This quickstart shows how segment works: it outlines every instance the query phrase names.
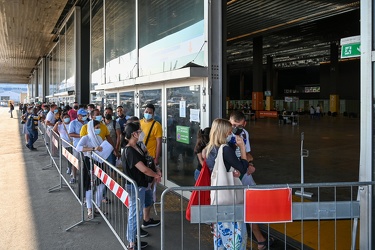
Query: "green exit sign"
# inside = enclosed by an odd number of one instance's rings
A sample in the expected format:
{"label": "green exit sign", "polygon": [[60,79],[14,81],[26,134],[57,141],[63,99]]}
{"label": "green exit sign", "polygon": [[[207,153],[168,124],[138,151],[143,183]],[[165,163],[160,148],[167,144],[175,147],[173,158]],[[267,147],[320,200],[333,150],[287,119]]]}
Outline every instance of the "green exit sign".
{"label": "green exit sign", "polygon": [[342,45],[341,50],[341,58],[348,58],[355,57],[359,57],[361,53],[360,48],[360,43],[354,43],[352,44],[348,44]]}

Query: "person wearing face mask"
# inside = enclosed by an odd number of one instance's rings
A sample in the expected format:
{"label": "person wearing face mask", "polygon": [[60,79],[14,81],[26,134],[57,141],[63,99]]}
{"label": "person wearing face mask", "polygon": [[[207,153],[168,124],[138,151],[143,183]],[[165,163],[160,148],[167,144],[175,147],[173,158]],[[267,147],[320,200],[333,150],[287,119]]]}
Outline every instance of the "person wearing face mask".
{"label": "person wearing face mask", "polygon": [[[62,141],[62,146],[67,149],[71,154],[72,152],[72,146],[73,142],[71,137],[69,136],[68,131],[69,126],[70,122],[70,115],[69,117],[68,113],[63,113],[61,117],[62,119],[61,121],[57,122],[56,123],[53,129],[55,132],[59,134],[59,136],[65,141]],[[71,164],[68,160],[67,173],[67,174],[71,174]]]}
{"label": "person wearing face mask", "polygon": [[[117,121],[113,119],[113,111],[111,107],[108,107],[105,109],[104,116],[105,117],[104,122],[108,129],[110,133],[110,136],[115,144],[115,148],[116,152],[120,152],[121,134],[121,130],[120,125]],[[110,162],[114,165],[115,165],[115,161],[113,162],[114,163]]]}
{"label": "person wearing face mask", "polygon": [[124,130],[125,125],[127,122],[127,120],[124,112],[124,108],[122,106],[118,106],[116,109],[117,115],[117,119],[115,120],[119,123],[120,127],[120,130],[122,134],[121,133],[122,138],[120,138],[120,141],[123,142],[125,137]]}
{"label": "person wearing face mask", "polygon": [[92,119],[91,114],[94,109],[95,109],[95,105],[93,104],[88,104],[87,107],[88,116],[90,116],[87,118]]}
{"label": "person wearing face mask", "polygon": [[[140,133],[142,132],[138,123],[128,123],[124,128],[126,145],[124,151],[121,157],[124,173],[135,181],[138,186],[138,196],[140,204],[140,208],[144,206],[145,198],[145,190],[148,185],[145,176],[153,177],[155,182],[159,183],[161,180],[161,175],[153,171],[151,168],[147,167],[147,161],[144,152],[138,142]],[[126,236],[129,243],[126,249],[137,249],[136,243],[135,238],[136,240],[137,229],[140,225],[137,225],[137,217],[138,215],[141,222],[142,218],[142,209],[137,215],[136,206],[137,201],[135,195],[134,186],[130,184],[126,184],[126,189],[129,195],[129,207],[127,229],[127,234]],[[142,238],[148,235],[148,233],[140,228]],[[147,246],[147,242],[138,242],[141,246],[143,248]]]}
{"label": "person wearing face mask", "polygon": [[[99,135],[102,139],[103,140],[107,140],[112,146],[115,149],[116,145],[115,144],[112,140],[110,133],[107,127],[103,122],[103,118],[98,109],[94,109],[93,111],[92,109],[91,116],[92,120],[95,120],[99,122],[100,124],[100,131]],[[82,137],[88,134],[88,127],[87,125],[83,125],[80,132],[80,136]],[[113,157],[120,157],[120,154],[115,150],[114,150],[113,154],[111,154],[107,160],[110,162],[111,162]]]}
{"label": "person wearing face mask", "polygon": [[72,121],[77,118],[77,112],[79,108],[79,106],[77,102],[74,102],[73,107],[73,109],[70,109],[68,112],[69,117],[70,115],[70,120]]}
{"label": "person wearing face mask", "polygon": [[47,126],[47,128],[52,129],[56,121],[55,116],[55,115],[58,111],[57,106],[56,104],[51,104],[50,107],[50,109],[47,115],[46,114],[45,123]]}
{"label": "person wearing face mask", "polygon": [[[153,104],[147,104],[144,113],[144,119],[140,119],[140,124],[142,131],[144,135],[143,141],[149,153],[149,155],[153,157],[154,161],[157,170],[161,175],[161,171],[159,165],[159,158],[161,154],[162,132],[162,127],[160,123],[154,120],[155,108]],[[142,228],[154,227],[160,225],[160,220],[155,220],[152,218],[150,216],[151,209],[154,202],[154,198],[155,187],[153,190],[150,185],[146,190],[146,194],[145,207],[143,213],[143,221]]]}
{"label": "person wearing face mask", "polygon": [[[230,121],[232,125],[232,134],[229,140],[228,145],[235,149],[236,155],[238,157],[240,157],[240,150],[237,146],[235,142],[233,144],[233,138],[238,134],[243,140],[245,145],[246,157],[249,163],[249,171],[242,176],[240,178],[243,184],[247,186],[252,186],[256,184],[251,174],[255,172],[255,168],[252,163],[253,157],[250,152],[251,152],[250,141],[249,133],[245,130],[246,122],[246,118],[244,114],[240,111],[233,111],[230,115]],[[266,239],[263,235],[258,225],[258,224],[253,223],[251,224],[246,224],[247,229],[250,235],[251,231],[254,235],[258,243],[258,249],[267,249],[268,244],[272,245],[274,240],[271,236],[269,244]]]}
{"label": "person wearing face mask", "polygon": [[[70,122],[68,130],[69,137],[73,139],[73,146],[76,147],[80,139],[80,132],[83,125],[87,124],[87,111],[82,108],[77,111],[77,119],[74,120]],[[76,178],[76,168],[72,168],[71,178],[70,183],[74,185]],[[73,154],[77,159],[79,159],[79,155],[74,149]]]}
{"label": "person wearing face mask", "polygon": [[[87,123],[87,128],[88,134],[80,138],[76,148],[77,152],[84,152],[84,163],[82,168],[83,174],[83,182],[84,190],[86,191],[85,196],[86,203],[87,207],[88,218],[91,219],[93,218],[93,212],[99,213],[97,210],[93,211],[91,191],[90,164],[91,153],[88,152],[98,151],[100,152],[104,149],[100,146],[103,140],[99,134],[101,129],[100,126],[101,122],[95,120],[91,120],[91,121]],[[105,185],[99,181],[100,182],[93,185],[97,185],[95,195],[95,201],[96,205],[100,208],[101,203],[101,199],[103,196],[103,192]]]}
{"label": "person wearing face mask", "polygon": [[[236,156],[235,152],[231,147],[227,146],[227,142],[231,139],[232,129],[232,125],[228,120],[219,118],[214,120],[212,124],[209,137],[210,139],[205,149],[207,157],[206,162],[208,167],[212,173],[219,150],[222,145],[226,145],[222,149],[223,162],[227,172],[233,172],[233,177],[239,177],[240,174],[244,174],[249,170],[249,166],[246,155],[245,145],[243,139],[238,135],[235,136],[235,143],[240,149],[240,159]],[[229,223],[217,222],[214,226],[214,249],[246,249],[246,244],[247,238],[246,227],[243,222],[238,221],[238,222]],[[225,247],[233,245],[233,237],[227,237],[233,235],[237,235],[235,244],[236,248]],[[232,170],[233,167],[235,171]]]}

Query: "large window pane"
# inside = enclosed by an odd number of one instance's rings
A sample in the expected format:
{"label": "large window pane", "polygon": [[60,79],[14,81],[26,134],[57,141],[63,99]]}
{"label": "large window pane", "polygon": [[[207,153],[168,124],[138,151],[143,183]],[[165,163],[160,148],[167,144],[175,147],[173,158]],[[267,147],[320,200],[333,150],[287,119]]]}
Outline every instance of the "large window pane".
{"label": "large window pane", "polygon": [[60,32],[59,39],[60,50],[59,51],[59,71],[60,71],[58,84],[58,92],[62,92],[66,91],[66,77],[65,73],[66,67],[65,69],[66,63],[65,65],[66,57],[66,43],[65,45],[66,39],[65,27],[66,28],[65,26]]}
{"label": "large window pane", "polygon": [[186,65],[190,62],[204,66],[204,52],[205,47],[204,34],[204,0],[188,1],[184,0],[166,1],[159,1],[139,0],[139,59],[140,67],[139,72],[140,76],[163,72],[178,69]]}
{"label": "large window pane", "polygon": [[124,109],[125,114],[128,118],[132,116],[134,116],[134,91],[131,91],[127,92],[121,92],[120,95],[120,102],[118,106],[122,106]]}
{"label": "large window pane", "polygon": [[161,96],[161,89],[156,89],[154,90],[143,90],[139,91],[140,105],[140,117],[138,118],[142,119],[144,114],[145,109],[148,103],[149,104],[153,104],[155,108],[154,117],[154,119],[162,124],[162,115]]}
{"label": "large window pane", "polygon": [[136,49],[136,38],[135,29],[136,25],[135,20],[135,1],[112,0],[106,2],[106,78],[106,82],[109,83],[131,78],[135,76],[136,64],[137,62],[135,47]]}
{"label": "large window pane", "polygon": [[42,60],[40,64],[38,66],[38,96],[41,97],[43,96],[43,90],[44,88],[43,83],[44,77],[44,73],[43,68],[44,70],[43,64],[44,66],[44,60]]}
{"label": "large window pane", "polygon": [[74,45],[75,47],[74,40],[74,15],[72,15],[69,19],[66,26],[67,26],[66,41],[66,91],[73,90],[74,90],[75,82],[75,62]]}
{"label": "large window pane", "polygon": [[103,22],[103,0],[93,0],[92,3],[92,15],[91,38],[91,83],[90,90],[94,90],[96,85],[100,85],[105,83],[104,74],[104,46],[103,41],[104,43]]}
{"label": "large window pane", "polygon": [[110,107],[114,110],[116,109],[117,105],[117,93],[107,93],[106,96],[106,103],[105,108]]}
{"label": "large window pane", "polygon": [[[166,97],[167,101],[167,160],[168,164],[167,169],[167,178],[178,185],[183,186],[190,186],[195,184],[194,172],[198,162],[196,155],[194,153],[194,149],[196,142],[198,130],[200,129],[200,113],[199,109],[200,105],[200,88],[199,84],[194,86],[190,86],[173,88],[168,88]],[[195,116],[190,116],[190,114],[195,114]]]}

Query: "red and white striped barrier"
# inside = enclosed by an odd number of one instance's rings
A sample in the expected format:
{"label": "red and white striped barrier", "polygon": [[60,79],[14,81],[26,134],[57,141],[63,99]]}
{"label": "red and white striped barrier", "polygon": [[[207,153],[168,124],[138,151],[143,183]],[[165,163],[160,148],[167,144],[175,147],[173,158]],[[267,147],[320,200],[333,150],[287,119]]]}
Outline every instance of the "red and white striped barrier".
{"label": "red and white striped barrier", "polygon": [[56,148],[59,148],[58,140],[53,136],[52,137],[52,142]]}
{"label": "red and white striped barrier", "polygon": [[51,131],[46,125],[45,130],[48,137],[51,137]]}
{"label": "red and white striped barrier", "polygon": [[113,193],[123,202],[128,209],[129,207],[129,194],[116,182],[109,176],[100,168],[95,164],[94,165],[94,173],[111,191]]}
{"label": "red and white striped barrier", "polygon": [[77,158],[66,149],[67,148],[62,147],[62,154],[75,168],[79,170],[79,162]]}

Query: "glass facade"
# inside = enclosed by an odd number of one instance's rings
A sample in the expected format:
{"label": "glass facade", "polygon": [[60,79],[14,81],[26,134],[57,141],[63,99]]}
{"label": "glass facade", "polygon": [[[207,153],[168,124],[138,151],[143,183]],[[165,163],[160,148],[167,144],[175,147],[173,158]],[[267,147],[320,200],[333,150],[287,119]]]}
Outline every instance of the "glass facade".
{"label": "glass facade", "polygon": [[49,88],[49,94],[47,95],[51,96],[56,93],[57,93],[57,84],[59,72],[59,68],[58,53],[59,44],[57,44],[50,55],[50,62],[49,67],[50,73],[49,77],[50,81]]}
{"label": "glass facade", "polygon": [[38,66],[38,81],[37,79],[38,85],[38,97],[42,97],[44,93],[43,94],[44,85],[43,87],[44,77],[44,60],[41,60],[41,61]]}
{"label": "glass facade", "polygon": [[127,92],[120,92],[119,97],[120,102],[118,106],[122,106],[124,109],[125,115],[128,117],[134,116],[134,91],[129,91]]}
{"label": "glass facade", "polygon": [[60,31],[59,38],[60,38],[59,41],[59,68],[60,74],[59,72],[58,89],[58,93],[60,93],[66,91],[66,80],[65,82],[66,76],[65,72],[66,68],[66,62],[65,64],[66,58],[66,32],[65,28],[67,27],[65,27]]}
{"label": "glass facade", "polygon": [[103,0],[93,0],[91,3],[91,13],[92,17],[91,22],[91,81],[90,90],[94,90],[96,85],[101,85],[105,83],[104,75],[104,38],[103,21],[104,23],[103,14]]}
{"label": "glass facade", "polygon": [[106,96],[106,100],[105,107],[110,107],[114,110],[116,109],[117,105],[117,93],[107,93]]}
{"label": "glass facade", "polygon": [[74,15],[72,15],[69,19],[66,25],[66,64],[65,62],[66,68],[66,76],[65,80],[66,82],[66,86],[65,91],[75,90],[75,50],[74,45],[75,47],[74,38]]}
{"label": "glass facade", "polygon": [[95,90],[95,86],[116,82],[141,76],[175,70],[193,64],[205,66],[204,53],[206,49],[204,19],[204,0],[188,1],[177,0],[172,2],[168,1],[157,1],[139,0],[138,13],[138,40],[139,48],[137,52],[136,13],[136,0],[128,1],[116,0],[103,2],[103,0],[91,0],[91,85],[90,90]]}
{"label": "glass facade", "polygon": [[179,69],[185,66],[189,63],[193,63],[199,65],[204,66],[204,51],[205,47],[204,30],[204,0],[192,1],[177,0],[173,1],[157,1],[139,0],[139,75],[142,76]]}
{"label": "glass facade", "polygon": [[167,111],[167,163],[168,161],[167,175],[168,179],[176,184],[181,186],[188,185],[192,186],[195,184],[194,173],[198,160],[194,152],[194,148],[197,140],[197,134],[200,128],[200,85],[194,85],[192,86],[187,86],[171,88],[167,88]]}
{"label": "glass facade", "polygon": [[106,11],[105,16],[105,41],[106,83],[110,83],[134,77],[136,72],[137,57],[136,52],[136,28],[135,1],[111,0],[113,1],[107,1],[105,7]]}

